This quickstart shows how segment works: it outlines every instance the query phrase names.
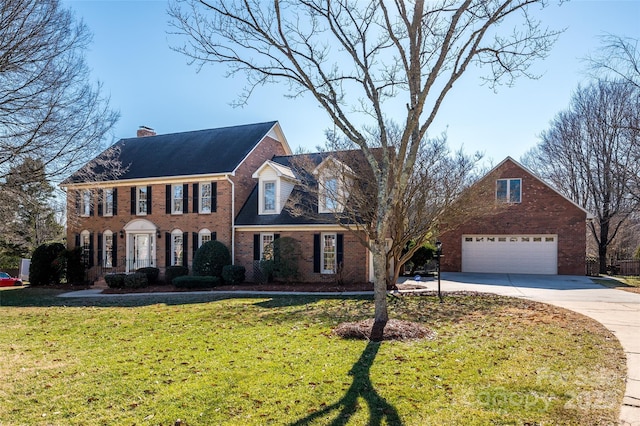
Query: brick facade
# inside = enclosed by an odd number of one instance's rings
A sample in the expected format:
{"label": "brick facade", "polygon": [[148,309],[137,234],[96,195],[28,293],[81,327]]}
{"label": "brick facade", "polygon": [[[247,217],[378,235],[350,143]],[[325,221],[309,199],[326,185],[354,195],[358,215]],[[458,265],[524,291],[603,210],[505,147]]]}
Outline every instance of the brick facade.
{"label": "brick facade", "polygon": [[[444,251],[442,271],[462,271],[462,236],[466,234],[487,235],[501,235],[554,234],[558,235],[558,273],[569,275],[585,275],[586,229],[586,212],[572,203],[512,160],[507,159],[478,183],[493,187],[486,196],[475,199],[472,203],[496,203],[495,194],[495,181],[501,178],[522,178],[521,198],[521,203],[499,205],[491,212],[480,217],[472,218],[441,235]],[[469,210],[474,210],[472,206]]]}
{"label": "brick facade", "polygon": [[[280,238],[290,237],[296,240],[300,246],[300,251],[298,267],[300,274],[300,281],[311,282],[326,282],[340,279],[346,282],[364,282],[368,281],[369,258],[367,249],[362,245],[357,237],[352,233],[343,229],[332,231],[311,230],[307,231],[280,231],[274,228],[267,231],[270,233],[279,234]],[[314,234],[322,234],[324,231],[343,235],[343,268],[339,276],[314,272]],[[248,281],[256,281],[257,279],[253,272],[258,261],[254,261],[254,235],[261,233],[254,231],[237,231],[236,237],[235,264],[244,266],[247,272],[246,277]]]}

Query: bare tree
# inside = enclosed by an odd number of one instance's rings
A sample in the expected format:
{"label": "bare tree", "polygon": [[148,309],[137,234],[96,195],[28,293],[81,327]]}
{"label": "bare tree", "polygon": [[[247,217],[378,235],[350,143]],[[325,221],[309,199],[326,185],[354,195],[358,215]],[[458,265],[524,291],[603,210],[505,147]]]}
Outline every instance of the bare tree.
{"label": "bare tree", "polygon": [[601,80],[605,77],[613,78],[615,80],[624,80],[640,88],[640,50],[638,45],[639,41],[638,39],[607,34],[601,37],[601,47],[598,54],[587,57],[588,66],[596,79]]}
{"label": "bare tree", "polygon": [[11,166],[30,158],[41,161],[49,178],[57,179],[70,173],[105,148],[104,141],[106,135],[118,119],[118,114],[109,109],[108,100],[100,96],[100,86],[91,84],[90,74],[84,58],[84,52],[90,40],[90,34],[83,22],[76,22],[71,12],[63,8],[58,0],[3,0],[0,4],[0,178],[4,177]]}
{"label": "bare tree", "polygon": [[528,153],[524,160],[527,165],[536,170],[564,194],[595,215],[596,219],[588,224],[597,244],[601,273],[606,273],[607,250],[628,218],[640,205],[640,198],[634,195],[634,183],[640,174],[640,91],[638,87],[624,80],[611,81],[598,81],[584,87],[579,87],[572,97],[570,107],[556,116],[549,129],[542,133],[540,143]]}
{"label": "bare tree", "polygon": [[[558,33],[541,27],[529,12],[533,6],[546,6],[544,0],[460,0],[418,1],[278,0],[267,3],[257,0],[175,0],[170,6],[170,14],[178,33],[186,36],[186,44],[178,48],[200,66],[209,63],[227,64],[230,74],[243,73],[249,83],[241,101],[245,101],[258,85],[275,82],[287,82],[291,97],[309,93],[327,113],[340,133],[359,148],[371,169],[376,210],[373,214],[367,244],[374,256],[375,323],[384,325],[388,319],[386,300],[386,260],[385,239],[389,234],[393,216],[411,178],[419,149],[445,98],[456,82],[472,64],[487,67],[485,80],[491,88],[500,83],[512,84],[517,76],[531,76],[530,63],[547,55]],[[393,119],[402,127],[402,133],[398,143],[388,140],[388,122]],[[498,28],[503,22],[513,27],[511,32],[502,33]]]}

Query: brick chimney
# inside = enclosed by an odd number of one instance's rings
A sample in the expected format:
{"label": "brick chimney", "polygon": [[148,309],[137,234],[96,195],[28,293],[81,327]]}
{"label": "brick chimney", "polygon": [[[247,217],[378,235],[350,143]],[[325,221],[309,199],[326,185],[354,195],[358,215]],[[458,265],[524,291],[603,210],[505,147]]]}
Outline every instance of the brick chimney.
{"label": "brick chimney", "polygon": [[155,136],[156,132],[152,128],[145,126],[140,126],[138,130],[137,131],[137,137],[142,137]]}

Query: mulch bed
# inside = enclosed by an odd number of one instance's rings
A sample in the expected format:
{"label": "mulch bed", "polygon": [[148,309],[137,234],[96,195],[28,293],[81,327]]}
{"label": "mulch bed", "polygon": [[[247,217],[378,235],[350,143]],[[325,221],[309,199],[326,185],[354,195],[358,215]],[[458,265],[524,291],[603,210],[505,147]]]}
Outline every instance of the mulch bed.
{"label": "mulch bed", "polygon": [[351,283],[347,284],[325,283],[275,283],[263,284],[245,283],[237,285],[224,285],[211,288],[199,289],[192,289],[178,288],[172,285],[159,285],[136,289],[119,289],[107,288],[101,293],[108,294],[139,293],[174,292],[205,291],[254,291],[258,292],[263,291],[309,292],[341,292],[364,291],[373,291],[373,283]]}

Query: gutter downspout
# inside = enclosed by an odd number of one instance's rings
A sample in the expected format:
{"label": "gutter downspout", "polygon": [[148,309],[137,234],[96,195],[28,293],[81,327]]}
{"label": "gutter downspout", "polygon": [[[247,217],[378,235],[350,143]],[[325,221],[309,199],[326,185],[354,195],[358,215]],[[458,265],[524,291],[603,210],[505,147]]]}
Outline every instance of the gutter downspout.
{"label": "gutter downspout", "polygon": [[232,265],[235,265],[235,187],[234,182],[230,179],[229,175],[224,175],[231,185],[231,247]]}

